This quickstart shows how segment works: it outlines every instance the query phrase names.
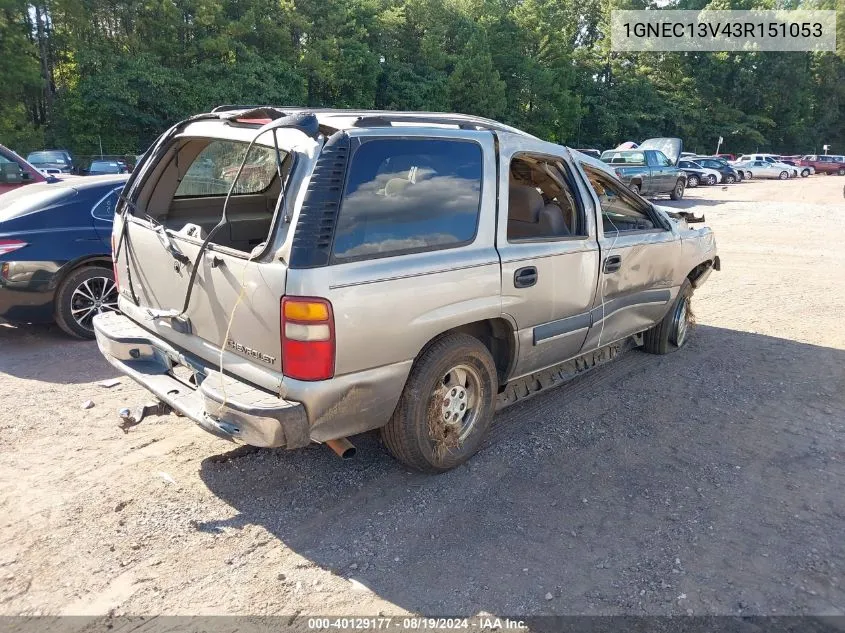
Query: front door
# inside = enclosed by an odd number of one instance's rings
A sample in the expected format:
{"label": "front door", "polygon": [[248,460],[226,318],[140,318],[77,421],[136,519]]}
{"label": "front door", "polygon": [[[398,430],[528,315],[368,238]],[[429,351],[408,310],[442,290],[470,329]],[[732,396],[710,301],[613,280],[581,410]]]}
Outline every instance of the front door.
{"label": "front door", "polygon": [[526,375],[576,356],[581,349],[590,325],[590,310],[595,296],[599,256],[593,204],[582,181],[576,176],[568,150],[542,141],[506,136],[500,144],[499,201],[497,247],[501,261],[502,311],[517,323],[519,347],[517,364],[510,378]]}
{"label": "front door", "polygon": [[678,289],[672,287],[674,267],[678,259],[679,243],[648,202],[628,190],[617,180],[601,170],[583,164],[584,170],[592,186],[596,204],[599,209],[598,237],[602,258],[598,291],[591,312],[591,328],[584,346],[585,350],[593,349],[647,329],[663,317]]}

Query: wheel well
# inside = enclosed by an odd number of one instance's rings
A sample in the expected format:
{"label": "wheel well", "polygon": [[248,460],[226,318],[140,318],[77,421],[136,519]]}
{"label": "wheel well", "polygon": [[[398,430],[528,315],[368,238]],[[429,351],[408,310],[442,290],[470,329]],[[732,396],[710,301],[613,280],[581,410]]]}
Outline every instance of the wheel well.
{"label": "wheel well", "polygon": [[714,265],[714,260],[708,260],[696,266],[687,276],[693,286],[696,287],[697,282],[700,277],[708,270]]}
{"label": "wheel well", "polygon": [[454,328],[440,334],[426,344],[420,354],[437,340],[446,335],[459,332],[467,334],[479,340],[490,352],[496,365],[499,385],[504,385],[511,370],[516,356],[516,343],[513,326],[504,318],[494,318],[465,324]]}
{"label": "wheel well", "polygon": [[70,262],[63,266],[55,282],[55,287],[58,288],[62,284],[69,274],[78,269],[83,267],[100,266],[112,269],[112,261],[109,256],[99,255],[95,255],[83,259]]}

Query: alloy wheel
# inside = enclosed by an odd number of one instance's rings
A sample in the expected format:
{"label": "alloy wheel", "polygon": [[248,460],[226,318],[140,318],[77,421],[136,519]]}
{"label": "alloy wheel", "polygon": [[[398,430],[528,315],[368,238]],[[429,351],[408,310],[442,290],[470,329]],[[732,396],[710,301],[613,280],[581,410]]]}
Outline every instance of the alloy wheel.
{"label": "alloy wheel", "polygon": [[92,320],[95,315],[103,312],[118,311],[118,293],[116,284],[110,279],[103,277],[94,277],[84,281],[74,289],[71,298],[71,313],[74,319],[79,326],[89,331],[93,330]]}

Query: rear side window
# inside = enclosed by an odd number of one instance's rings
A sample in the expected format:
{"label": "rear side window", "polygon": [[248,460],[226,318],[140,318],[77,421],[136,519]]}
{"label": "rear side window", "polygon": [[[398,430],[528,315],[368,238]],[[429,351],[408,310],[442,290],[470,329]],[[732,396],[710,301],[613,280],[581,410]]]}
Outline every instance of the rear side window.
{"label": "rear side window", "polygon": [[[175,193],[174,198],[209,196],[226,196],[235,178],[248,146],[246,143],[223,140],[213,140],[197,156],[185,173]],[[252,148],[232,195],[261,193],[268,188],[276,174],[276,158],[274,149],[256,144]]]}
{"label": "rear side window", "polygon": [[482,173],[482,148],[473,141],[413,139],[375,139],[363,143],[353,155],[334,238],[333,259],[337,263],[455,247],[470,243],[475,237],[479,214]]}

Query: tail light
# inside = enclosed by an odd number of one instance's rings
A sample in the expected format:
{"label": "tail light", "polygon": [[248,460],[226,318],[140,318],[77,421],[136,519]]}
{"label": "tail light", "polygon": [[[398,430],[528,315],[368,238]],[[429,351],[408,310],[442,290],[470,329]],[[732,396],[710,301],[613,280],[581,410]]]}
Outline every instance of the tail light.
{"label": "tail light", "polygon": [[111,240],[111,246],[113,266],[113,273],[115,285],[119,292],[120,287],[118,275],[118,270],[117,255],[115,251],[115,239],[112,233]]}
{"label": "tail light", "polygon": [[0,240],[0,256],[8,254],[27,246],[27,243],[20,240],[15,240],[13,239],[9,240],[3,239],[5,240]]}
{"label": "tail light", "polygon": [[326,299],[302,297],[284,297],[281,306],[282,364],[284,374],[294,379],[308,381],[326,380],[333,377],[334,371],[336,344],[335,340],[334,319],[331,305]]}

